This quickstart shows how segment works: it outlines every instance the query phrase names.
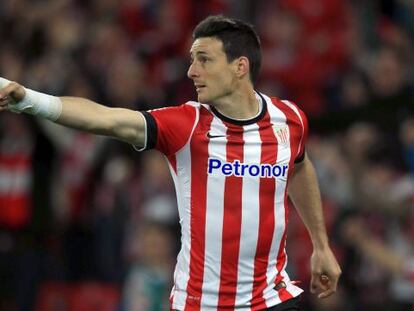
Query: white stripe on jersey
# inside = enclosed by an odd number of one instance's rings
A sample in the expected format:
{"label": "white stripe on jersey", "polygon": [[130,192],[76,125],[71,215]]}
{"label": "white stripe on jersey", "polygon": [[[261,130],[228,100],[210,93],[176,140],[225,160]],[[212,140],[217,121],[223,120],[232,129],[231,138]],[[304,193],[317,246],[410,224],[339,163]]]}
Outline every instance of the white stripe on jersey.
{"label": "white stripe on jersey", "polygon": [[[254,274],[256,249],[258,237],[258,230],[252,230],[252,228],[259,228],[259,214],[260,198],[259,194],[260,182],[260,176],[243,179],[242,194],[242,217],[240,243],[239,259],[238,264],[238,279],[235,305],[248,305],[252,297]],[[259,126],[258,127],[257,123],[244,126],[244,133],[243,138],[245,142],[244,147],[244,163],[251,163],[256,164],[261,162],[261,153],[259,151],[261,147],[261,138],[258,130]],[[252,148],[252,142],[257,143],[257,147]]]}
{"label": "white stripe on jersey", "polygon": [[183,168],[191,162],[190,144],[186,144],[182,150],[176,154],[176,163],[177,175],[172,167],[170,166],[171,175],[172,175],[176,191],[182,238],[181,236],[181,248],[177,258],[177,264],[174,273],[174,285],[171,294],[173,297],[173,309],[178,308],[184,305],[187,297],[186,289],[189,277],[189,268],[191,245],[191,240],[189,236],[190,230],[190,219],[192,218],[185,216],[187,211],[191,210],[191,174],[189,174]]}
{"label": "white stripe on jersey", "polygon": [[[191,163],[191,154],[189,141],[199,121],[200,113],[198,109],[196,109],[196,116],[189,139],[180,151],[176,153],[176,168],[177,172],[176,173],[168,160],[167,160],[173,180],[176,192],[177,201],[180,225],[181,225],[181,248],[177,258],[177,262],[174,273],[174,284],[171,293],[170,298],[173,298],[172,308],[178,308],[185,305],[187,297],[186,291],[190,273],[189,274],[189,269],[191,245],[190,230],[191,230],[190,221],[191,218],[186,217],[186,211],[191,211],[191,176],[186,169],[189,163]],[[190,105],[196,108],[200,105],[195,102],[189,102]]]}
{"label": "white stripe on jersey", "polygon": [[[276,179],[275,200],[274,208],[275,226],[272,242],[269,254],[270,254],[266,276],[267,276],[267,287],[264,291],[264,298],[268,306],[281,302],[280,298],[274,292],[278,293],[274,289],[276,277],[278,273],[276,266],[277,262],[277,256],[280,244],[285,228],[285,214],[284,201],[286,180]],[[264,97],[268,104],[268,110],[271,117],[270,123],[275,124],[286,125],[286,117],[282,111],[272,104],[271,99],[266,96]],[[280,158],[289,163],[290,157],[290,145],[285,148],[278,144],[277,163],[280,163]]]}
{"label": "white stripe on jersey", "polygon": [[[206,307],[216,306],[218,302],[218,294],[220,287],[220,272],[221,264],[222,240],[224,200],[225,176],[221,174],[208,174],[207,181],[206,215],[205,234],[205,246],[204,271],[203,284],[202,289],[201,310],[208,310]],[[224,137],[214,138],[214,143],[209,142],[208,151],[210,157],[222,158],[226,158],[226,137],[227,128],[220,119],[214,118],[211,124],[210,128],[212,135],[219,135]]]}

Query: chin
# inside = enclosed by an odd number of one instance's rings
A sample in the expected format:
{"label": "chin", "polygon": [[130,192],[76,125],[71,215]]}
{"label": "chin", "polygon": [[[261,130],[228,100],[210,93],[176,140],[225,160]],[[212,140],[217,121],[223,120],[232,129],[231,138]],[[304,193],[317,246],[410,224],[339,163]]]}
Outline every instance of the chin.
{"label": "chin", "polygon": [[204,96],[200,95],[198,95],[198,100],[197,98],[198,102],[205,104],[208,103],[209,100]]}

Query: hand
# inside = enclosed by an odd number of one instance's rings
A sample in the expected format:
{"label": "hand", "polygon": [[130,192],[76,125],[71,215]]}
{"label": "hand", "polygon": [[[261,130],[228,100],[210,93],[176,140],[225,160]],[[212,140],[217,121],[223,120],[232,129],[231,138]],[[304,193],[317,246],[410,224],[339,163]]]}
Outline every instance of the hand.
{"label": "hand", "polygon": [[22,100],[25,96],[26,93],[24,87],[15,82],[12,82],[7,80],[0,77],[0,112],[6,110],[10,110],[10,107],[16,104]]}
{"label": "hand", "polygon": [[311,293],[318,295],[318,298],[325,298],[331,295],[336,292],[338,280],[341,273],[341,270],[337,261],[334,255],[329,247],[323,250],[315,249],[312,255],[311,260],[311,282],[310,287]]}

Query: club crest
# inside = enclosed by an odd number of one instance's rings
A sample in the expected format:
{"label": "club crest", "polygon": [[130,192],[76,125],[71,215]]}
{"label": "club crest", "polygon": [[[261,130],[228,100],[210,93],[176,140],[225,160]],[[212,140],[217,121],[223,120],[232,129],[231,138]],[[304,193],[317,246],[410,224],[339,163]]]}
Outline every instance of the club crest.
{"label": "club crest", "polygon": [[283,145],[285,146],[289,144],[289,130],[287,125],[273,125],[273,130],[276,137],[279,145]]}

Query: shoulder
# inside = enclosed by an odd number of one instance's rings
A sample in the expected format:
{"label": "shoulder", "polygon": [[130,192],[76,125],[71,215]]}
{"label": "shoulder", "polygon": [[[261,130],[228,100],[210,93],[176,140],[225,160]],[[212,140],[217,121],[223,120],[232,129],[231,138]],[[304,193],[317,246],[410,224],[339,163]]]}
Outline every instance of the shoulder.
{"label": "shoulder", "polygon": [[188,118],[192,119],[197,116],[200,109],[200,104],[192,101],[187,102],[176,106],[170,106],[149,110],[147,112],[156,119],[165,119],[167,120],[171,118],[178,119],[176,118],[183,119],[181,118],[188,119]]}
{"label": "shoulder", "polygon": [[167,111],[182,110],[193,110],[200,109],[201,104],[197,102],[193,101],[187,101],[187,102],[177,105],[161,107],[162,108],[157,108],[148,110],[147,112],[151,113],[155,113]]}
{"label": "shoulder", "polygon": [[282,99],[279,98],[274,96],[271,96],[270,99],[272,104],[280,109],[287,109],[292,110],[299,113],[299,112],[303,113],[303,112],[299,106],[294,102],[290,100]]}
{"label": "shoulder", "polygon": [[281,99],[277,97],[273,96],[269,97],[271,104],[279,110],[280,110],[286,115],[287,119],[291,119],[299,121],[303,124],[307,123],[307,117],[303,110],[294,102],[290,100]]}

